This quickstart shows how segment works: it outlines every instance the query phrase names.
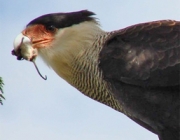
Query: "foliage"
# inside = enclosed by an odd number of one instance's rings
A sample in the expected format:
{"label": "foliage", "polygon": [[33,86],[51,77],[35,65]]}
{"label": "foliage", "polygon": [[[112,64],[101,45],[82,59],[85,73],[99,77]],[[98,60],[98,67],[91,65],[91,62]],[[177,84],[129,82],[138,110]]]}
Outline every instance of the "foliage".
{"label": "foliage", "polygon": [[5,99],[2,94],[3,94],[3,85],[4,85],[2,77],[0,77],[0,104],[4,104],[2,103],[2,99]]}

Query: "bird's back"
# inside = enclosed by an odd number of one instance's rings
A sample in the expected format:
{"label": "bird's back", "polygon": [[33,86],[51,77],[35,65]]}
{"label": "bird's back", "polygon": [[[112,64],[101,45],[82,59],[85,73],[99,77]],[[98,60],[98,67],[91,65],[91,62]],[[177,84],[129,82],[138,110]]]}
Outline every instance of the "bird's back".
{"label": "bird's back", "polygon": [[180,136],[180,96],[180,26],[180,21],[175,21],[165,20],[163,21],[158,21],[134,25],[118,31],[111,35],[104,45],[100,53],[99,60],[100,61],[99,66],[103,73],[104,78],[111,86],[113,96],[121,103],[124,113],[139,124],[158,135],[161,140],[178,140]]}

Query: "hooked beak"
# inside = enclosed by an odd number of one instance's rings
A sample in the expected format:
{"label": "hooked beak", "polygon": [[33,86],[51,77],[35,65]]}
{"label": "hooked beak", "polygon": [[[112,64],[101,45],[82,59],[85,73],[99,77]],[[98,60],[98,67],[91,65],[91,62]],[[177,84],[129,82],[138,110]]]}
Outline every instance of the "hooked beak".
{"label": "hooked beak", "polygon": [[38,52],[36,48],[35,50],[32,46],[32,43],[30,39],[26,36],[21,33],[15,38],[13,45],[14,43],[14,49],[12,51],[12,55],[15,55],[17,58],[17,60],[21,60],[25,59],[29,61],[33,61],[36,57],[38,54]]}

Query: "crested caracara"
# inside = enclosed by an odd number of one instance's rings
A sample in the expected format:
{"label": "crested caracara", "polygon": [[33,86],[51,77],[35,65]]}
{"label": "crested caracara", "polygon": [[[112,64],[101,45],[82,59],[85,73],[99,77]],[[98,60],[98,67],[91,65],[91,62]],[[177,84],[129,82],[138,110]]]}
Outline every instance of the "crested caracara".
{"label": "crested caracara", "polygon": [[26,59],[35,63],[35,58],[38,56],[42,57],[46,64],[51,67],[57,74],[85,95],[114,109],[123,113],[137,123],[152,132],[158,135],[160,140],[180,140],[180,51],[180,21],[164,20],[142,23],[130,26],[126,28],[110,32],[103,31],[100,27],[95,17],[93,17],[94,13],[86,10],[68,13],[54,13],[41,16],[28,23],[26,27],[16,38],[14,42],[14,49],[11,53],[16,56],[18,60]]}

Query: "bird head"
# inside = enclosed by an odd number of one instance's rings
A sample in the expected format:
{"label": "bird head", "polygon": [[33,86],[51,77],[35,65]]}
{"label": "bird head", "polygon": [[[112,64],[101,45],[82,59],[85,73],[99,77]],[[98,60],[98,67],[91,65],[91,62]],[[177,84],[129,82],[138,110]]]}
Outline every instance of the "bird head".
{"label": "bird head", "polygon": [[[89,23],[96,26],[97,24],[95,18],[91,17],[95,13],[85,10],[81,11],[68,13],[57,13],[47,14],[39,17],[35,19],[28,23],[25,29],[15,38],[14,43],[14,48],[11,53],[16,56],[19,61],[23,59],[34,62],[36,58],[39,54],[47,64],[53,68],[60,76],[61,74],[59,67],[60,65],[65,68],[65,64],[67,66],[70,60],[75,53],[78,54],[81,46],[87,46],[80,42],[88,42],[86,36],[88,36],[88,31],[93,33],[93,29],[91,25],[86,29],[87,24],[82,23]],[[95,34],[90,35],[93,37]],[[77,27],[78,25],[83,25]],[[67,70],[62,70],[65,71]]]}
{"label": "bird head", "polygon": [[14,49],[12,52],[13,55],[17,56],[18,61],[19,60],[24,59],[31,61],[38,55],[38,50],[42,48],[48,48],[52,47],[53,41],[55,41],[55,36],[58,32],[60,30],[65,28],[70,27],[76,24],[79,24],[86,21],[94,21],[94,18],[90,17],[95,14],[89,11],[84,10],[82,11],[67,13],[54,13],[41,16],[31,21],[21,33],[15,38],[14,43]]}

